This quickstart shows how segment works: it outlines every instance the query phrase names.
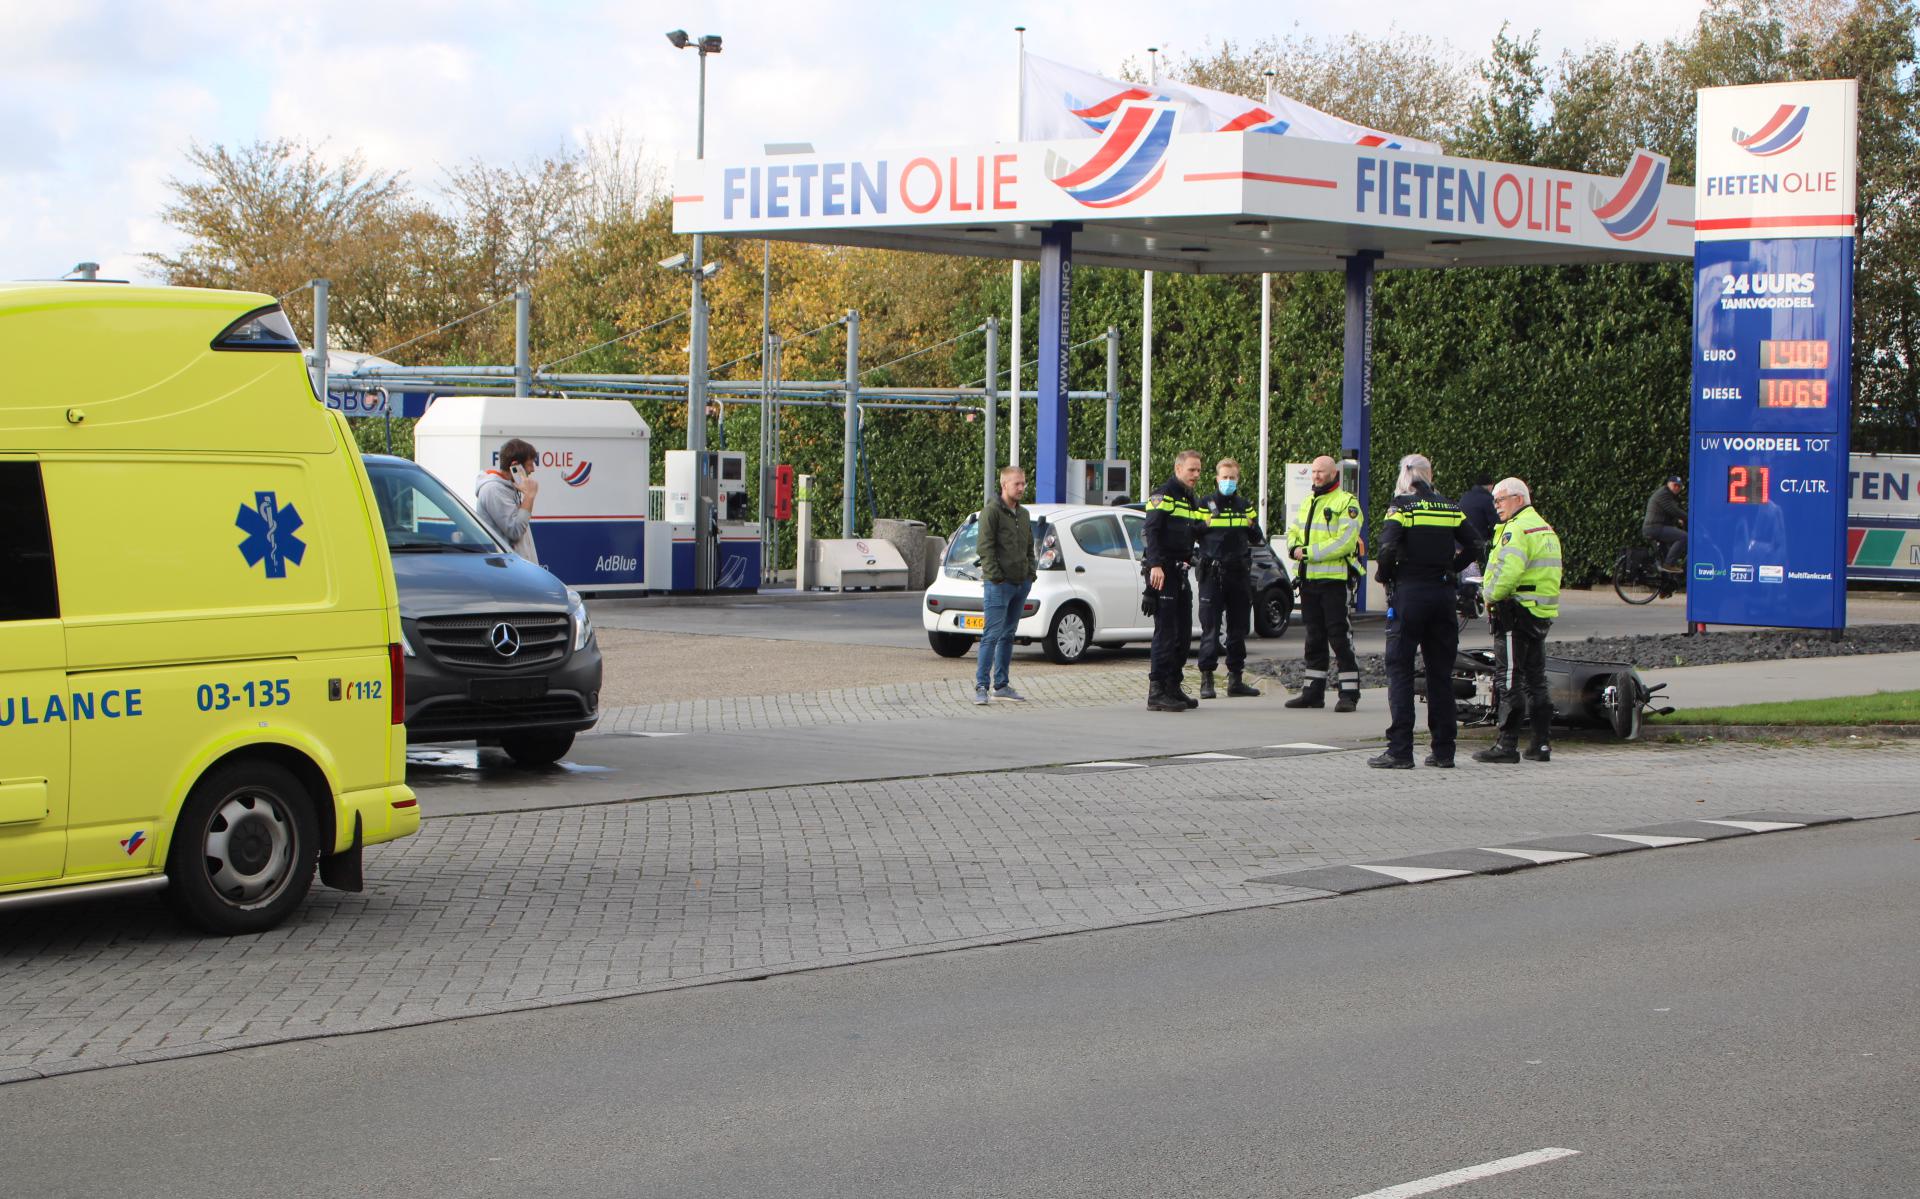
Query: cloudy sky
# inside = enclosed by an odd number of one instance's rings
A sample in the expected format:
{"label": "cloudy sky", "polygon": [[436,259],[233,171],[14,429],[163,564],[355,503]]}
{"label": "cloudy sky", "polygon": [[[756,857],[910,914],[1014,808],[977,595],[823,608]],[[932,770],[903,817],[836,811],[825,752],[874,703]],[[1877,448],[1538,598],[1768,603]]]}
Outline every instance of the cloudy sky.
{"label": "cloudy sky", "polygon": [[724,35],[725,51],[709,62],[708,152],[800,139],[827,148],[999,140],[1014,128],[1014,24],[1026,24],[1032,52],[1106,72],[1150,45],[1196,54],[1222,39],[1252,40],[1293,27],[1318,36],[1401,31],[1443,39],[1465,57],[1480,57],[1504,20],[1538,33],[1548,54],[1598,41],[1658,38],[1683,32],[1699,13],[1699,0],[1618,0],[1550,6],[1504,0],[1373,0],[1362,28],[1343,6],[1222,0],[1058,2],[887,0],[681,2],[646,0],[309,0],[301,5],[242,0],[0,0],[0,278],[53,277],[90,258],[116,277],[148,278],[140,253],[175,248],[178,239],[159,217],[189,142],[236,144],[284,135],[353,150],[431,190],[447,167],[473,160],[528,161],[618,128],[661,162],[691,152],[696,72],[694,54],[674,51],[661,35],[673,27]]}

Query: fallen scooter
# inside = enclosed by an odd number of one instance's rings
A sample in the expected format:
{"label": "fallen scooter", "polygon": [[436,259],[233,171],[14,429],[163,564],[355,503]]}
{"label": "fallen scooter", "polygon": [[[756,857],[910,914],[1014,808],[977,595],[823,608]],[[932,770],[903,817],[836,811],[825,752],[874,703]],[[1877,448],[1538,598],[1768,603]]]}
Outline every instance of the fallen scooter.
{"label": "fallen scooter", "polygon": [[[1675,711],[1671,706],[1654,706],[1654,697],[1666,684],[1648,686],[1630,663],[1589,661],[1549,655],[1545,665],[1556,725],[1568,728],[1610,729],[1620,740],[1637,740],[1643,715],[1650,713],[1664,715]],[[1458,650],[1450,679],[1460,725],[1468,727],[1493,725],[1497,718],[1494,696],[1495,654],[1489,649]],[[1463,628],[1484,611],[1477,576],[1461,582],[1458,603]],[[1416,664],[1415,691],[1424,704],[1428,694],[1424,666]]]}

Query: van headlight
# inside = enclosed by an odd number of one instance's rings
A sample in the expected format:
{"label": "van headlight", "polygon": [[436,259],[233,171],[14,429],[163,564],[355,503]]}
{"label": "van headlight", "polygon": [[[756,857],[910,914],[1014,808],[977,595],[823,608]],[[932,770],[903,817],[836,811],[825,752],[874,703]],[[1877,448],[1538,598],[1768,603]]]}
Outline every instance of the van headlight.
{"label": "van headlight", "polygon": [[593,632],[588,611],[583,597],[577,592],[570,589],[566,592],[575,633],[573,647],[576,651],[584,649],[592,637]]}

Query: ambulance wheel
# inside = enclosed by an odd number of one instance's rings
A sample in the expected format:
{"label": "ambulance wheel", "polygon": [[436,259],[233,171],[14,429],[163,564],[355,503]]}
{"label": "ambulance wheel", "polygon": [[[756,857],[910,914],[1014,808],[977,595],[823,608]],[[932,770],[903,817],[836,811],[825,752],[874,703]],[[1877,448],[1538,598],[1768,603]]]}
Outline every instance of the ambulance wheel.
{"label": "ambulance wheel", "polygon": [[528,767],[550,765],[564,757],[571,747],[575,736],[572,732],[527,732],[515,734],[503,735],[500,739],[501,748],[519,765]]}
{"label": "ambulance wheel", "polygon": [[1074,664],[1083,660],[1092,644],[1092,623],[1088,612],[1081,604],[1065,604],[1056,612],[1042,641],[1042,649],[1049,660],[1061,664]]}
{"label": "ambulance wheel", "polygon": [[935,630],[928,630],[928,637],[931,648],[941,657],[950,658],[964,657],[974,643],[975,639],[963,635]]}
{"label": "ambulance wheel", "polygon": [[189,794],[174,833],[168,857],[169,894],[185,920],[218,935],[258,933],[276,926],[306,897],[311,885],[318,853],[318,829],[310,794],[289,770],[267,761],[238,761],[219,767],[201,779]]}

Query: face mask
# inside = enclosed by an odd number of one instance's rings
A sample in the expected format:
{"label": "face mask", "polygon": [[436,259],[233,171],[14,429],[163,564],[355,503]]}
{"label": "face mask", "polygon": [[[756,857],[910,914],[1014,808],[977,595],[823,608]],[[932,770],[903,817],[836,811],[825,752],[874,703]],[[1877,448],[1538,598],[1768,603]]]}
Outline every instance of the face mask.
{"label": "face mask", "polygon": [[1229,479],[1218,480],[1218,489],[1220,494],[1224,496],[1231,496],[1236,493],[1238,484],[1238,479]]}

